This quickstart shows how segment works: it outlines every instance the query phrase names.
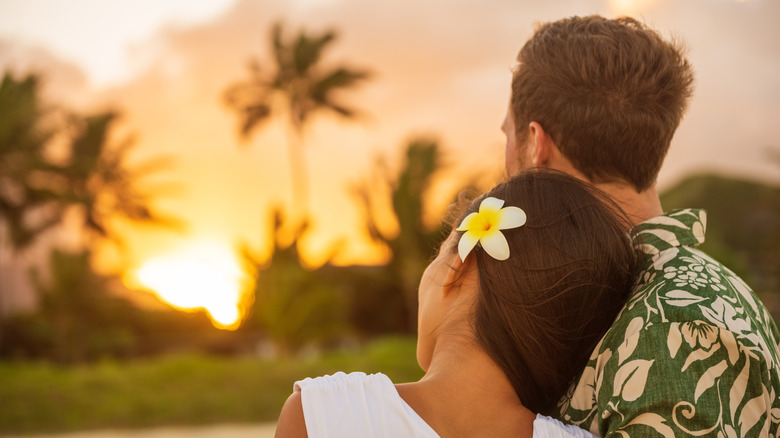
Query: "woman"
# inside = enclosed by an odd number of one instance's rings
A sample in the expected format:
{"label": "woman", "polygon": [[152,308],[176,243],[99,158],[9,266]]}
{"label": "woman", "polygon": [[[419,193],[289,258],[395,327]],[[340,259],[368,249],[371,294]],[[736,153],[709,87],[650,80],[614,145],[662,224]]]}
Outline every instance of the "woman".
{"label": "woman", "polygon": [[533,169],[498,186],[470,205],[423,275],[419,288],[417,361],[427,374],[418,382],[394,385],[384,374],[342,373],[297,382],[280,415],[276,437],[472,437],[591,436],[586,432],[546,417],[584,366],[593,349],[622,306],[632,285],[639,256],[625,231],[628,223],[618,207],[596,189],[560,172]]}

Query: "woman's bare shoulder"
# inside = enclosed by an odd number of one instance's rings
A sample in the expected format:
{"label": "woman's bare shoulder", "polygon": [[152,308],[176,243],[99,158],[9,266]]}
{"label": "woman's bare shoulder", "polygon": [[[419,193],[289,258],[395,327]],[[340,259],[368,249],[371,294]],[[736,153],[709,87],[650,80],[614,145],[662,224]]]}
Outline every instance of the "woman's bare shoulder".
{"label": "woman's bare shoulder", "polygon": [[278,421],[275,438],[308,438],[306,428],[300,391],[295,391],[287,399],[283,407]]}

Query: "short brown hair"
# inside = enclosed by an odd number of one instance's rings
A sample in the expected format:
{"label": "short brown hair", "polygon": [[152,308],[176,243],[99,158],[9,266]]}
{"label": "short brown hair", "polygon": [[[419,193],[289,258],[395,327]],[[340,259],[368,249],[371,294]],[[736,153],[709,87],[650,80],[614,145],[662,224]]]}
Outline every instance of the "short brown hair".
{"label": "short brown hair", "polygon": [[511,110],[513,114],[517,138],[523,138],[530,121],[538,122],[575,167],[593,182],[610,182],[624,179],[641,192],[654,184],[674,133],[685,111],[693,86],[693,70],[685,58],[680,42],[663,40],[661,35],[633,18],[606,19],[600,16],[568,18],[541,25],[519,52],[512,82]]}
{"label": "short brown hair", "polygon": [[[478,244],[468,257],[476,257],[480,288],[471,322],[479,344],[505,372],[524,406],[537,413],[549,413],[562,396],[571,382],[584,367],[594,347],[612,323],[627,298],[635,279],[641,255],[634,247],[626,230],[627,218],[606,195],[589,184],[561,172],[542,169],[533,169],[520,174],[485,194],[504,200],[506,206],[518,206],[526,212],[527,222],[522,227],[502,231],[509,243],[510,257],[504,261],[494,260]],[[461,218],[478,209],[479,198],[462,214]]]}

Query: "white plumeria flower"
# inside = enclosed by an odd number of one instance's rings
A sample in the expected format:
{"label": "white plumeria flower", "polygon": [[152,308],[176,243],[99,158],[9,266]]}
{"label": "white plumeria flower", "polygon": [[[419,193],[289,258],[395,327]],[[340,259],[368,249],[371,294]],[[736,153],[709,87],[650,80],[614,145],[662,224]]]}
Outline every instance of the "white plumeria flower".
{"label": "white plumeria flower", "polygon": [[498,260],[506,260],[509,256],[509,247],[506,239],[500,230],[516,228],[526,224],[526,214],[522,209],[512,206],[502,208],[504,201],[493,197],[488,197],[482,200],[478,212],[473,212],[467,216],[456,230],[466,232],[461,236],[458,246],[458,253],[463,262],[478,242],[489,255]]}

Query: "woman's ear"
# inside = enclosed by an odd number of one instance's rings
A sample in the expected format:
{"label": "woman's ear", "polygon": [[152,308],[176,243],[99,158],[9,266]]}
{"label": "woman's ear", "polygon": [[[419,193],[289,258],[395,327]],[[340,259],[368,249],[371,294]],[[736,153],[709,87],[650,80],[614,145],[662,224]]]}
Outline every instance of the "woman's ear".
{"label": "woman's ear", "polygon": [[462,261],[457,253],[453,253],[453,256],[449,264],[450,269],[447,275],[445,283],[441,290],[444,297],[445,297],[461,289],[467,285],[477,284],[477,272],[476,257],[473,253],[466,257],[466,261]]}

